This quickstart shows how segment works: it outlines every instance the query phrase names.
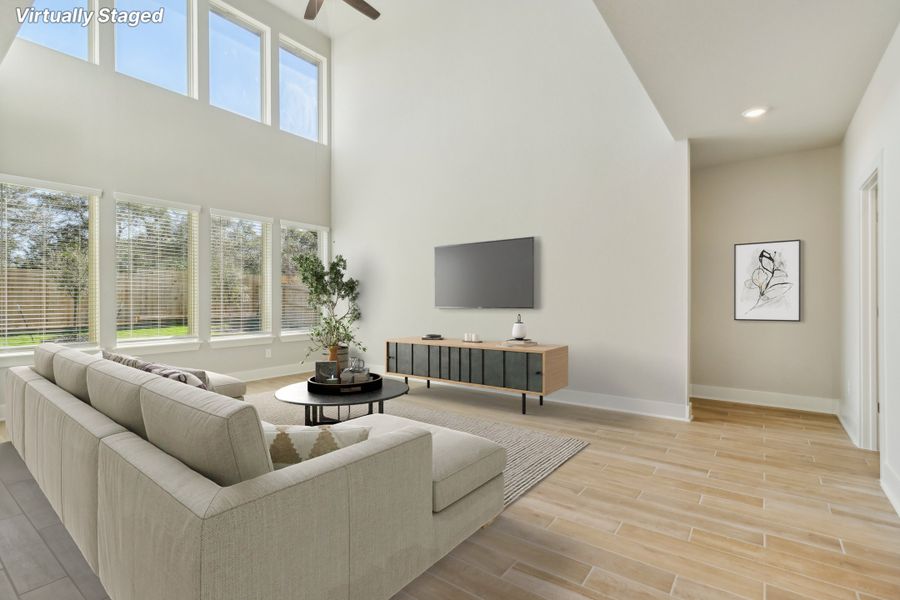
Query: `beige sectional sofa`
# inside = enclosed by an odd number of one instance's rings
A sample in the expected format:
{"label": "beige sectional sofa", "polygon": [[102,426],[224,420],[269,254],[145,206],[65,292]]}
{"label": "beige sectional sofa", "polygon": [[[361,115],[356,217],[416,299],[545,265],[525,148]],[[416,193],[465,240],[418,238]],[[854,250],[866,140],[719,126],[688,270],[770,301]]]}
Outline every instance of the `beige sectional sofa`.
{"label": "beige sectional sofa", "polygon": [[504,448],[482,438],[387,415],[369,415],[350,424],[370,426],[370,440],[274,472],[255,407],[250,404],[47,343],[35,351],[35,366],[9,369],[6,381],[9,432],[12,442],[113,600],[387,599],[502,510]]}

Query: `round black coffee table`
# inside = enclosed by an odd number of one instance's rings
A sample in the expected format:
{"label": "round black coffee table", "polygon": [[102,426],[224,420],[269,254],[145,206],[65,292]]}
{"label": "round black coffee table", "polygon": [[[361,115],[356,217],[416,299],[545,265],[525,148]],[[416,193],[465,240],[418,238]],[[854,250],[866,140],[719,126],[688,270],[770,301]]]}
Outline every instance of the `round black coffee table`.
{"label": "round black coffee table", "polygon": [[309,426],[336,423],[340,420],[323,417],[323,407],[336,407],[368,404],[368,414],[373,414],[374,405],[378,404],[378,413],[384,413],[384,401],[409,393],[409,387],[404,383],[392,379],[384,378],[381,388],[370,392],[354,393],[339,395],[331,395],[310,393],[307,388],[307,382],[304,381],[287,386],[276,391],[275,398],[280,401],[305,406],[305,424]]}

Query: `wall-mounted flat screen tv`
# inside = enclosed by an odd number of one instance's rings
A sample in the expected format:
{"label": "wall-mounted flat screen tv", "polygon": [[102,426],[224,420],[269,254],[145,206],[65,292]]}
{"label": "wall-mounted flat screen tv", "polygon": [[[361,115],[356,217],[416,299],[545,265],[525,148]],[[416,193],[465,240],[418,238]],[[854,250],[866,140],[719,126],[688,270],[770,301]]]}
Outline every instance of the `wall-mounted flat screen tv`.
{"label": "wall-mounted flat screen tv", "polygon": [[534,308],[534,237],[435,247],[435,306],[445,308]]}

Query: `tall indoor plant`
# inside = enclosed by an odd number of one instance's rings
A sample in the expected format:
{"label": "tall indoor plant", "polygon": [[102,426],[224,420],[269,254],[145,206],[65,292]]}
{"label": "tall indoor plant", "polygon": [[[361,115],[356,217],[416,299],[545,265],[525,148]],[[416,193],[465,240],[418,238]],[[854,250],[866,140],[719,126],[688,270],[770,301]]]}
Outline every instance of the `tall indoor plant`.
{"label": "tall indoor plant", "polygon": [[293,258],[303,283],[309,289],[308,302],[309,306],[320,314],[320,321],[310,330],[310,337],[314,344],[307,352],[307,358],[311,353],[324,349],[328,350],[329,360],[336,361],[338,357],[338,352],[341,345],[353,345],[365,352],[365,348],[356,337],[354,324],[362,317],[357,303],[359,296],[359,281],[345,276],[347,265],[346,259],[339,254],[327,267],[316,254],[303,254]]}

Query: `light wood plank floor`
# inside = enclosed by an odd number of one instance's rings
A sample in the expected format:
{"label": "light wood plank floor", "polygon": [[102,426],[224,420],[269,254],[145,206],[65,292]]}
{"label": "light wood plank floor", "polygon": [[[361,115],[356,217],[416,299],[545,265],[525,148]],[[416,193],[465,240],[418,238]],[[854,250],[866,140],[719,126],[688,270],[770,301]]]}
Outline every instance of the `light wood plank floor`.
{"label": "light wood plank floor", "polygon": [[[683,423],[548,403],[541,409],[534,402],[527,417],[518,413],[518,400],[471,391],[414,385],[411,394],[400,401],[581,437],[592,444],[396,596],[396,600],[486,599],[638,599],[863,600],[900,598],[900,521],[878,485],[878,453],[856,450],[834,416],[694,400],[694,423]],[[278,388],[286,378],[253,384],[251,393]]]}
{"label": "light wood plank floor", "polygon": [[[693,423],[682,423],[548,403],[542,408],[530,401],[530,415],[519,415],[517,399],[452,388],[414,385],[410,395],[396,400],[581,437],[592,444],[397,595],[396,600],[498,600],[659,599],[846,600],[900,599],[900,521],[878,487],[878,454],[854,449],[836,419],[830,416],[695,400]],[[45,500],[25,487],[16,490],[23,515],[2,521],[38,530],[51,549],[44,558],[53,568],[24,564],[27,559],[16,544],[0,548],[11,580],[40,572],[50,584],[28,581],[18,586],[22,598],[102,598],[103,592],[80,557],[70,553],[64,528],[50,519]],[[252,383],[248,393],[269,391],[298,380],[297,376]],[[4,571],[0,569],[0,598],[16,598]],[[28,485],[26,474],[0,472],[8,485]]]}

